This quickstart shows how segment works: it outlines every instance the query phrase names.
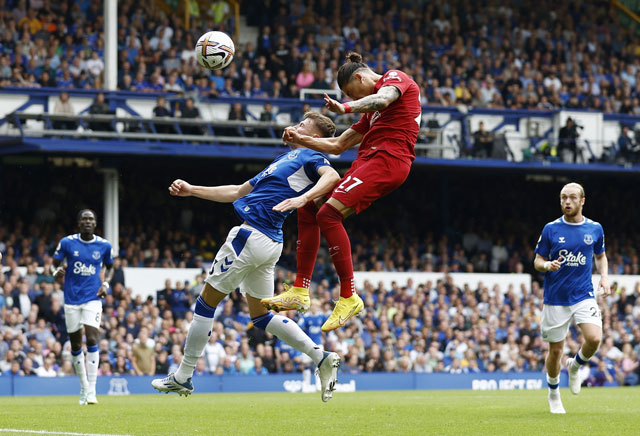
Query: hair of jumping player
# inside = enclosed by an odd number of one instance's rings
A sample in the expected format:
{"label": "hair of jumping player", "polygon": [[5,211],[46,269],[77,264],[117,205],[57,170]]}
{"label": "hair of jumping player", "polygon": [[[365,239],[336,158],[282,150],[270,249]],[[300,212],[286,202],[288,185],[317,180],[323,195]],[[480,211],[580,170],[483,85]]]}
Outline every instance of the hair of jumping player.
{"label": "hair of jumping player", "polygon": [[563,186],[561,193],[565,188],[572,187],[576,188],[578,189],[580,194],[580,198],[585,198],[585,191],[582,185],[579,184],[574,182],[572,182]]}
{"label": "hair of jumping player", "polygon": [[336,131],[336,127],[333,121],[328,117],[317,112],[309,111],[304,114],[304,119],[311,119],[319,130],[323,137],[333,137]]}
{"label": "hair of jumping player", "polygon": [[354,74],[358,71],[362,69],[369,69],[368,65],[363,62],[362,55],[356,52],[349,52],[346,56],[346,62],[340,67],[338,71],[337,78],[338,84],[341,89],[351,80]]}
{"label": "hair of jumping player", "polygon": [[91,209],[87,208],[80,210],[77,215],[77,221],[79,222],[81,219],[83,213],[86,212],[91,212],[96,220],[97,222],[97,215],[95,211]]}

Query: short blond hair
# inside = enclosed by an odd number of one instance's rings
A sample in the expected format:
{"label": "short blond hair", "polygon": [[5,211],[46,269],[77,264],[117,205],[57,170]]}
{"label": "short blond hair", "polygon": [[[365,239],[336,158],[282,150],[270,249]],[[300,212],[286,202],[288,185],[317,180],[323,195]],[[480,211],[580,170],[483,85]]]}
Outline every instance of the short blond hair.
{"label": "short blond hair", "polygon": [[332,137],[335,135],[336,129],[335,123],[328,117],[317,112],[309,111],[304,114],[304,119],[311,119],[314,123],[316,127],[322,135],[322,137]]}
{"label": "short blond hair", "polygon": [[578,183],[574,182],[570,182],[572,183],[565,184],[561,190],[561,192],[566,188],[577,188],[579,191],[581,198],[585,198],[585,192],[583,186]]}

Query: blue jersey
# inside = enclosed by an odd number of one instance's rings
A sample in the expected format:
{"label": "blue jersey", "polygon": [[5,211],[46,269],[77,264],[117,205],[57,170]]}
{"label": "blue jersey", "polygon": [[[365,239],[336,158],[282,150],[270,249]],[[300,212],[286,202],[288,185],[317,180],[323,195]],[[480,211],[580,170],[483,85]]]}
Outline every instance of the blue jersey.
{"label": "blue jersey", "polygon": [[99,300],[97,293],[101,285],[100,270],[102,265],[112,266],[113,260],[111,244],[105,239],[95,235],[91,241],[85,241],[80,238],[80,233],[64,237],[59,243],[53,256],[53,258],[63,262],[65,258],[67,262],[64,287],[64,294],[65,304],[79,305],[94,300]]}
{"label": "blue jersey", "polygon": [[562,265],[558,272],[545,272],[544,285],[544,304],[567,306],[573,305],[585,299],[594,297],[592,280],[593,260],[593,254],[599,255],[605,251],[604,234],[602,226],[598,223],[586,218],[582,223],[568,223],[562,217],[545,225],[536,248],[535,253],[551,261],[559,259]]}
{"label": "blue jersey", "polygon": [[309,313],[302,316],[299,321],[298,324],[314,343],[318,344],[322,344],[322,335],[321,328],[324,323],[328,317],[322,313],[314,314]]}
{"label": "blue jersey", "polygon": [[237,215],[243,220],[277,242],[283,242],[282,224],[291,211],[283,212],[278,212],[271,210],[274,206],[286,199],[302,195],[311,189],[320,177],[318,170],[323,166],[330,166],[329,162],[323,154],[306,148],[300,148],[281,155],[264,170],[249,181],[253,188],[251,192],[237,200],[233,204]]}

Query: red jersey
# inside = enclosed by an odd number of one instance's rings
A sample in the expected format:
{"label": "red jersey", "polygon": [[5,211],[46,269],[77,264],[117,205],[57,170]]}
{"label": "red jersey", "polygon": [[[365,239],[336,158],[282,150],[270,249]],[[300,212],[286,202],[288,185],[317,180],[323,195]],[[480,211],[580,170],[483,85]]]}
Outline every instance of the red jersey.
{"label": "red jersey", "polygon": [[375,153],[382,150],[402,160],[410,165],[415,158],[415,145],[417,141],[421,116],[420,93],[418,85],[404,72],[397,70],[388,70],[375,85],[376,94],[382,86],[393,86],[400,91],[401,96],[385,109],[378,111],[363,114],[360,120],[350,127],[364,136],[359,148],[357,158],[364,158],[369,157]]}

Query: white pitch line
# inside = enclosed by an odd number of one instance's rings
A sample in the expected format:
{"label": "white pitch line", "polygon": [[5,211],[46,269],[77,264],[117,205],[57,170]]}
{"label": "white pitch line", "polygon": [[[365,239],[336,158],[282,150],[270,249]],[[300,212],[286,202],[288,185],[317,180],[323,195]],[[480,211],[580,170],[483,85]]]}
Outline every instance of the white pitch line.
{"label": "white pitch line", "polygon": [[41,434],[52,435],[80,436],[132,436],[130,435],[125,435],[105,434],[83,433],[67,432],[63,432],[40,430],[11,429],[0,428],[0,433],[7,432],[16,433]]}

